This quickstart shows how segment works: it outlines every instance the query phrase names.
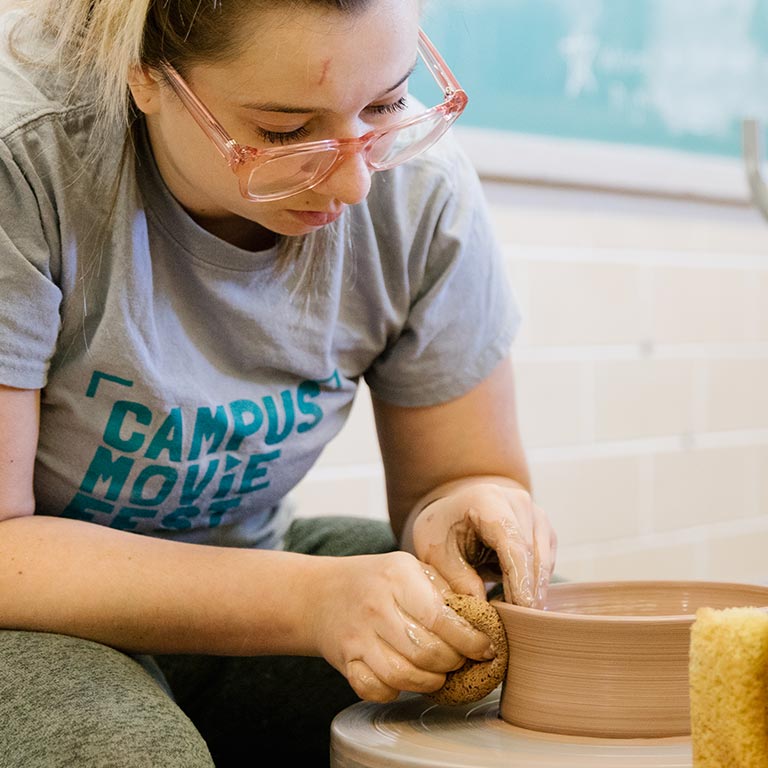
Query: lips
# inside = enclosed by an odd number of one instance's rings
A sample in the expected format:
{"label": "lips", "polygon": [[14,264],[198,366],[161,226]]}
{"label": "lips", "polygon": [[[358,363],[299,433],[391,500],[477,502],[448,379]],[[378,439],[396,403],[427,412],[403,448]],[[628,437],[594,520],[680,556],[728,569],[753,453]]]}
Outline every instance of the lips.
{"label": "lips", "polygon": [[337,211],[327,212],[329,211],[310,211],[288,210],[289,213],[306,225],[314,227],[324,226],[331,223],[339,218],[344,208]]}

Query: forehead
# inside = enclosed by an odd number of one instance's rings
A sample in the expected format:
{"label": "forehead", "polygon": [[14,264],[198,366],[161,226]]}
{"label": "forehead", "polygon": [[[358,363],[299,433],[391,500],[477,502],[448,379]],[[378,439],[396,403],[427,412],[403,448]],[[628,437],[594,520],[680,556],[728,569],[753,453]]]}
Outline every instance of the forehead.
{"label": "forehead", "polygon": [[374,0],[366,10],[353,13],[329,10],[308,6],[289,11],[267,11],[244,23],[241,49],[234,59],[197,68],[195,75],[201,75],[229,99],[271,101],[278,103],[317,104],[329,109],[356,108],[383,94],[406,74],[416,59],[419,18],[419,0]]}

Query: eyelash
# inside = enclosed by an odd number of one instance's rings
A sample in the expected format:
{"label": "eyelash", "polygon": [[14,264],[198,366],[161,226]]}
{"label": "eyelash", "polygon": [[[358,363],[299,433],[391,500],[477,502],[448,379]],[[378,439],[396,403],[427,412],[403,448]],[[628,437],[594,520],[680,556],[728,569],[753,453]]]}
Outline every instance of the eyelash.
{"label": "eyelash", "polygon": [[[289,132],[278,132],[260,128],[256,128],[259,134],[261,139],[269,143],[276,144],[286,144],[306,137],[310,132],[304,125],[299,128]],[[395,102],[387,104],[369,106],[367,109],[377,115],[396,113],[407,109],[407,98],[404,96]]]}
{"label": "eyelash", "polygon": [[373,112],[376,114],[392,114],[406,109],[407,105],[407,97],[404,96],[395,102],[389,104],[375,105],[368,107],[368,110]]}
{"label": "eyelash", "polygon": [[309,130],[304,125],[299,128],[289,132],[277,132],[268,130],[261,128],[256,128],[262,140],[274,144],[285,144],[305,137],[309,134]]}

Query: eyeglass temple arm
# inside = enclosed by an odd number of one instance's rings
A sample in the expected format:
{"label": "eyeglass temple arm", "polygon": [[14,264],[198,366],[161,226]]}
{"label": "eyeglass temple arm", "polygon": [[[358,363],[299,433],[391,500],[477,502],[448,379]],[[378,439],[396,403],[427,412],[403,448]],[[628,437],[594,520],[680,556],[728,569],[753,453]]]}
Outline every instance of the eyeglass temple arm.
{"label": "eyeglass temple arm", "polygon": [[751,119],[745,119],[742,126],[743,150],[747,176],[753,202],[763,216],[768,220],[768,185],[763,177],[761,169],[762,157],[760,137],[760,127],[758,121]]}
{"label": "eyeglass temple arm", "polygon": [[455,91],[459,90],[463,90],[444,60],[423,30],[419,29],[419,38],[420,44],[419,51],[425,63],[443,88],[449,95]]}
{"label": "eyeglass temple arm", "polygon": [[213,115],[189,88],[173,66],[166,62],[161,65],[168,83],[202,129],[210,138],[224,158],[232,165],[236,164],[239,160],[239,155],[237,151],[238,145]]}
{"label": "eyeglass temple arm", "polygon": [[[224,158],[233,166],[241,161],[239,146],[212,114],[189,88],[184,80],[170,63],[163,61],[162,70],[168,83],[202,129],[211,139]],[[452,95],[455,91],[463,91],[457,80],[425,33],[420,28],[419,32],[420,46],[420,53],[427,66],[432,72],[448,95]]]}

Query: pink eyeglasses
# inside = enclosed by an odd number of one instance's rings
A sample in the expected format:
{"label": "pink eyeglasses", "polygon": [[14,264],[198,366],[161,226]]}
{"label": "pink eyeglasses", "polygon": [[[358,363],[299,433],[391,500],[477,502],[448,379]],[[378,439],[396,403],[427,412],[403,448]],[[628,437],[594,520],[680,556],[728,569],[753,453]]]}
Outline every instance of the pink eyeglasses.
{"label": "pink eyeglasses", "polygon": [[161,65],[169,84],[189,112],[222,155],[238,178],[241,194],[250,201],[265,202],[286,198],[314,187],[330,175],[345,156],[361,153],[371,172],[390,169],[410,159],[429,148],[442,136],[465,109],[468,97],[434,46],[421,29],[419,33],[418,53],[442,91],[443,102],[414,116],[371,131],[357,138],[331,139],[299,143],[284,147],[256,148],[238,144],[191,90],[179,73],[168,62]]}

